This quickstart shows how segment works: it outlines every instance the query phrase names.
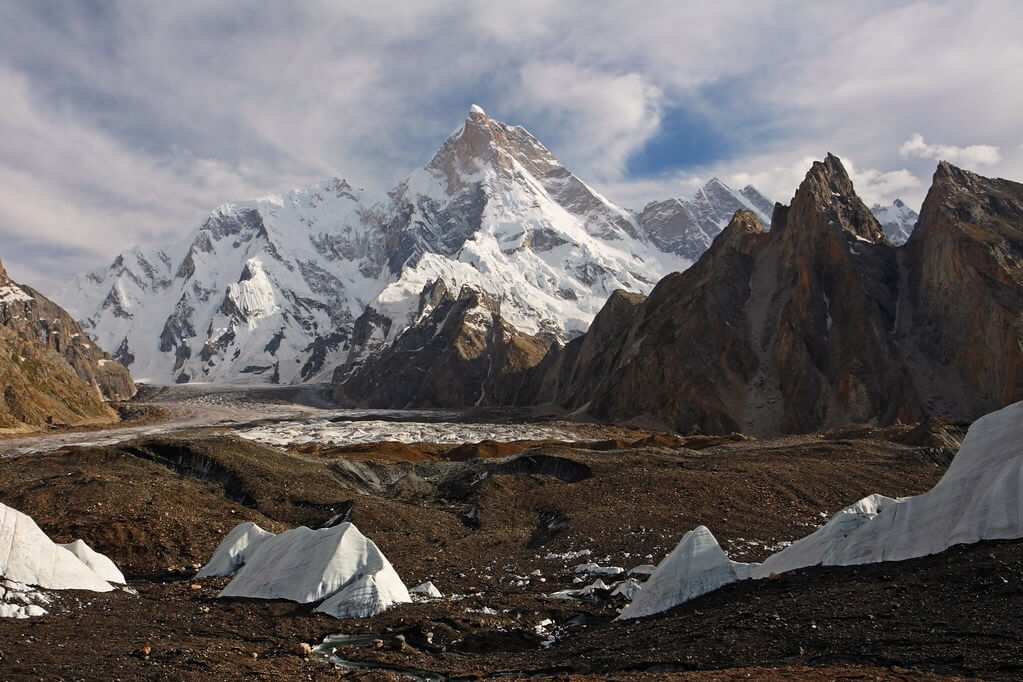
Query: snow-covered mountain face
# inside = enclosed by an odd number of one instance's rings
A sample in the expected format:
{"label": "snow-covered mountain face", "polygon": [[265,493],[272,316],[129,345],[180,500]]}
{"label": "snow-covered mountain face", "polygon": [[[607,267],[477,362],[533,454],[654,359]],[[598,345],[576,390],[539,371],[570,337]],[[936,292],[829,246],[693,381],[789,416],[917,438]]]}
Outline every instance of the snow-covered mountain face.
{"label": "snow-covered mountain face", "polygon": [[909,208],[900,199],[896,199],[890,206],[883,206],[875,203],[870,210],[881,225],[884,232],[892,243],[899,246],[907,241],[915,226],[919,217],[918,213]]}
{"label": "snow-covered mountain face", "polygon": [[649,203],[638,216],[638,222],[642,230],[661,250],[669,251],[694,262],[707,250],[713,240],[731,220],[737,210],[753,211],[765,226],[769,226],[774,204],[753,187],[748,185],[740,190],[733,190],[717,178],[712,178],[689,201],[677,198]]}
{"label": "snow-covered mountain face", "polygon": [[383,225],[372,203],[342,180],[329,179],[307,189],[219,207],[182,244],[147,250],[137,248],[118,256],[108,269],[77,276],[60,295],[102,347],[107,348],[137,377],[156,382],[182,381],[248,381],[290,382],[311,378],[322,369],[329,353],[342,346],[356,316],[391,278],[386,266]]}
{"label": "snow-covered mountain face", "polygon": [[[110,267],[75,277],[58,297],[102,347],[113,353],[138,379],[159,383],[194,381],[291,383],[328,379],[335,366],[353,363],[392,341],[421,314],[420,293],[439,278],[455,291],[466,285],[488,293],[500,304],[502,317],[523,332],[565,340],[582,333],[614,289],[646,292],[668,271],[686,269],[699,253],[673,248],[631,214],[608,201],[568,171],[524,128],[499,123],[474,106],[465,122],[444,143],[433,159],[383,197],[373,197],[339,179],[327,179],[308,189],[220,206],[183,242],[161,248],[133,249],[118,256]],[[737,195],[767,203],[751,187]]]}

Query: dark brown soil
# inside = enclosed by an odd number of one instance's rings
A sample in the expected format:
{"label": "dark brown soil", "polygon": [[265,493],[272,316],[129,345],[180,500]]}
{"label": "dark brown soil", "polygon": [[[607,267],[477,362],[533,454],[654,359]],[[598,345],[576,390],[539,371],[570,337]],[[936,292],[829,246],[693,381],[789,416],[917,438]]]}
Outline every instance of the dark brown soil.
{"label": "dark brown soil", "polygon": [[[947,463],[935,450],[893,442],[911,427],[847,437],[803,436],[769,440],[622,439],[588,444],[530,444],[516,460],[483,459],[460,462],[430,445],[400,451],[390,443],[328,452],[292,453],[228,437],[187,435],[12,458],[0,463],[0,501],[27,512],[58,542],[81,536],[120,565],[139,594],[64,593],[49,617],[0,623],[0,665],[10,679],[235,679],[243,677],[337,677],[339,671],[295,654],[296,646],[338,631],[377,633],[389,643],[396,632],[406,633],[417,653],[344,646],[344,656],[472,677],[524,670],[557,676],[633,679],[655,673],[702,679],[733,679],[747,675],[772,679],[827,679],[862,676],[902,679],[923,674],[1012,678],[1019,676],[1023,543],[980,544],[904,564],[801,571],[775,580],[733,585],[653,619],[627,624],[612,623],[616,605],[549,599],[545,595],[574,585],[572,566],[588,559],[625,567],[659,561],[694,525],[706,524],[735,558],[759,561],[775,543],[806,535],[827,514],[873,491],[894,496],[920,493],[935,484]],[[380,546],[409,586],[432,579],[445,594],[470,595],[461,599],[404,606],[369,621],[336,621],[290,603],[226,602],[214,598],[223,581],[194,582],[190,577],[234,524],[250,519],[273,531],[320,522],[345,500],[356,500],[353,521]],[[546,617],[561,626],[582,616],[587,622],[546,651],[532,628]],[[546,553],[590,549],[587,559],[547,560]],[[459,517],[476,505],[481,526],[475,531]],[[445,655],[418,643],[429,630],[436,645],[461,655]],[[543,522],[557,512],[566,527],[546,533]],[[500,455],[505,445],[474,446],[479,455]],[[370,487],[360,476],[389,474],[389,481]],[[357,671],[357,676],[386,680],[391,673]],[[347,460],[364,459],[354,470]]]}
{"label": "dark brown soil", "polygon": [[540,443],[527,441],[511,442],[500,442],[487,440],[477,443],[467,443],[455,446],[447,444],[427,443],[408,443],[388,441],[340,446],[326,446],[316,443],[306,443],[290,447],[289,451],[296,454],[330,458],[343,458],[387,464],[403,462],[410,463],[429,461],[465,461],[476,458],[500,458],[517,454]]}

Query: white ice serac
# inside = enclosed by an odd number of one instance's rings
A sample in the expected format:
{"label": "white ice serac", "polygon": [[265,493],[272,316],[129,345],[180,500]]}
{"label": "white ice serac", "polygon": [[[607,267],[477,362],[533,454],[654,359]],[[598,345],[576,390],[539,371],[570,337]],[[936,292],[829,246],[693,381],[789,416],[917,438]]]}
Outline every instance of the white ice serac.
{"label": "white ice serac", "polygon": [[810,566],[842,566],[912,559],[939,553],[955,545],[991,540],[1023,538],[1023,401],[984,416],[971,425],[959,451],[942,479],[929,492],[913,497],[898,499],[873,494],[837,512],[823,527],[766,559],[761,565],[732,563],[707,529],[702,526],[686,534],[674,551],[660,564],[632,602],[621,614],[621,618],[639,617],[661,612],[726,584],[749,577],[763,578]]}
{"label": "white ice serac", "polygon": [[[317,610],[341,618],[366,617],[378,614],[395,605],[412,601],[407,588],[383,553],[351,523],[343,523],[333,527],[314,530],[303,526],[289,530],[276,536],[266,533],[253,524],[243,524],[235,528],[216,551],[204,575],[223,575],[231,563],[242,562],[233,579],[221,592],[220,597],[290,600],[301,603],[319,603]],[[246,539],[259,541],[255,549],[249,554]],[[240,548],[233,557],[230,548]]]}
{"label": "white ice serac", "polygon": [[0,618],[24,618],[45,615],[52,599],[45,590],[87,590],[97,592],[107,592],[114,589],[113,584],[125,584],[124,577],[114,563],[106,556],[95,551],[80,539],[63,545],[54,543],[31,517],[0,503]]}

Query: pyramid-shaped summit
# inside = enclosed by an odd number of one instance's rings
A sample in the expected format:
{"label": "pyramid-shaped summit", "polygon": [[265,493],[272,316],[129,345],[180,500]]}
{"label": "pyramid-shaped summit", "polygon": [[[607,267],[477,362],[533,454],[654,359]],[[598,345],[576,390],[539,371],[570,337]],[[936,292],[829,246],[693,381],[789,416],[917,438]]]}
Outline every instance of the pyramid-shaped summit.
{"label": "pyramid-shaped summit", "polygon": [[[386,346],[430,309],[420,305],[421,293],[439,279],[455,293],[467,285],[494,300],[503,319],[516,330],[548,343],[581,334],[614,290],[647,291],[667,272],[688,268],[701,248],[676,249],[640,218],[609,201],[565,168],[544,145],[521,126],[505,125],[475,106],[429,161],[381,197],[353,188],[353,184],[335,177],[283,195],[222,204],[183,241],[157,248],[134,248],[119,255],[109,267],[78,276],[59,295],[90,335],[142,380],[161,383],[190,381],[280,383],[326,380],[338,366],[355,366]],[[750,208],[746,190],[723,193],[737,206]],[[732,204],[704,211],[717,222]]]}

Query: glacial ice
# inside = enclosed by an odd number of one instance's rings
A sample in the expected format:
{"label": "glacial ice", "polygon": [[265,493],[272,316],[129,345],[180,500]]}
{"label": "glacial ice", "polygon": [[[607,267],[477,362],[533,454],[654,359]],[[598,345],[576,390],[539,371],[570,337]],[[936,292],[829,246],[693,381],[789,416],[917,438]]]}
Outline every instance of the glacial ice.
{"label": "glacial ice", "polygon": [[707,528],[702,526],[685,534],[678,546],[664,559],[619,618],[634,618],[658,613],[739,579],[762,578],[801,568],[820,565],[851,565],[903,560],[933,555],[954,545],[999,539],[1023,538],[1023,400],[981,417],[970,427],[960,449],[944,476],[930,491],[914,497],[893,499],[875,493],[837,512],[823,527],[767,558],[762,564],[741,564],[730,560]]}
{"label": "glacial ice", "polygon": [[32,588],[59,590],[75,589],[105,592],[115,589],[110,583],[125,583],[124,577],[109,558],[93,550],[81,540],[63,545],[56,544],[42,531],[31,517],[0,503],[0,603],[0,617],[27,617],[45,614],[49,598],[44,592]]}
{"label": "glacial ice", "polygon": [[243,530],[236,527],[222,543],[207,566],[213,571],[239,556],[230,557],[229,549],[240,547],[245,554],[244,538],[250,534],[262,540],[236,571],[235,577],[218,596],[263,599],[282,599],[303,603],[320,603],[316,610],[341,618],[373,616],[395,605],[412,601],[407,588],[382,552],[351,523],[343,523],[333,527],[314,530],[303,526],[267,538],[254,531],[259,528],[253,524]]}

